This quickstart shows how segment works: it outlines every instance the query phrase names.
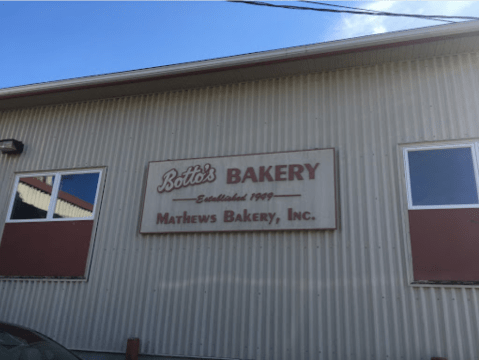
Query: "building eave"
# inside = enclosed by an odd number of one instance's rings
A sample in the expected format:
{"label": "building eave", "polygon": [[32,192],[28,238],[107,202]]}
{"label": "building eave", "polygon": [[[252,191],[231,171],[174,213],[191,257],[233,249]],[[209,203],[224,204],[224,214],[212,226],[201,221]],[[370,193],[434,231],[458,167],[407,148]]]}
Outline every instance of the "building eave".
{"label": "building eave", "polygon": [[0,89],[0,110],[12,108],[82,101],[201,87],[287,76],[304,73],[328,71],[355,66],[375,65],[383,62],[408,60],[476,51],[479,47],[479,20],[454,24],[437,26],[309,45],[281,49],[209,60],[123,72]]}

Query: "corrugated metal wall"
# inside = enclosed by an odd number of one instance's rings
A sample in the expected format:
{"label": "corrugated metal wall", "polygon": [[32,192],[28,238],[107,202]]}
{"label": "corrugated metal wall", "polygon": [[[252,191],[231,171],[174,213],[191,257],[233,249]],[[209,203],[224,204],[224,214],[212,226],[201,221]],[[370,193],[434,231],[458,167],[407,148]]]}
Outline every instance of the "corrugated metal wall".
{"label": "corrugated metal wall", "polygon": [[[0,138],[18,138],[26,143],[26,150],[20,157],[0,156],[0,203],[7,204],[11,195],[14,172],[106,166],[108,171],[88,282],[50,281],[0,281],[0,319],[31,326],[74,349],[121,352],[125,350],[127,337],[141,337],[141,353],[253,359],[426,359],[434,355],[457,359],[479,358],[479,289],[436,287],[413,288],[407,285],[407,250],[400,196],[401,178],[398,161],[398,143],[479,137],[478,114],[479,54],[466,54],[431,59],[388,64],[194,90],[11,111],[0,113]],[[308,149],[336,147],[339,168],[340,230],[334,231],[165,235],[139,235],[139,220],[147,161]],[[6,218],[7,205],[0,207],[0,218]]]}

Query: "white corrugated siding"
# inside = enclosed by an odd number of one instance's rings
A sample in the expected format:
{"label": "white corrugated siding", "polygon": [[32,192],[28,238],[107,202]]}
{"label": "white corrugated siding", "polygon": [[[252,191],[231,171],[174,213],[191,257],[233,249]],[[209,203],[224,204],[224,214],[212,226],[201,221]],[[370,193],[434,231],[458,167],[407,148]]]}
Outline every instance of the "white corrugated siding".
{"label": "white corrugated siding", "polygon": [[[0,113],[0,138],[20,138],[27,146],[22,156],[0,156],[0,203],[8,204],[15,172],[105,166],[108,170],[88,282],[50,281],[0,281],[0,319],[33,327],[73,349],[124,352],[128,336],[141,338],[141,353],[253,359],[429,359],[432,355],[458,359],[479,358],[479,289],[455,288],[414,288],[407,286],[407,250],[400,201],[401,176],[398,169],[397,143],[479,137],[478,103],[479,75],[479,54],[460,55],[372,66],[193,90],[19,110]],[[309,149],[336,147],[339,168],[340,230],[330,231],[168,235],[139,235],[139,221],[147,161]],[[6,218],[7,205],[0,207],[0,218]]]}

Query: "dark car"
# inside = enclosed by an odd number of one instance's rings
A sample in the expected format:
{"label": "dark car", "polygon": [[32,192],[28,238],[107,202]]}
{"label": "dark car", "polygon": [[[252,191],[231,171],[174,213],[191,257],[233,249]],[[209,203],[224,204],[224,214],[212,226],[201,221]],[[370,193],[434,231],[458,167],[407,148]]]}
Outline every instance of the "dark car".
{"label": "dark car", "polygon": [[33,330],[16,325],[0,322],[0,360],[81,360],[79,357],[72,353],[62,346],[46,336],[39,333]]}

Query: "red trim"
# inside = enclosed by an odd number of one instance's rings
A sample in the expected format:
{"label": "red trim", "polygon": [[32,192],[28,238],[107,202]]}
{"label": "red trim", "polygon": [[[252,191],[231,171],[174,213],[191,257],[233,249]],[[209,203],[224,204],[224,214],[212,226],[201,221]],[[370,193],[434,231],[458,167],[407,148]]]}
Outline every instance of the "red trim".
{"label": "red trim", "polygon": [[[67,202],[77,206],[83,209],[93,212],[93,205],[83,200],[63,191],[59,191],[58,198],[66,201]],[[46,193],[51,194],[52,186],[49,185],[33,177],[22,177],[19,182],[29,185]]]}
{"label": "red trim", "polygon": [[23,177],[21,178],[20,178],[19,182],[26,184],[42,191],[46,193],[51,195],[52,190],[52,186],[49,185],[33,177]]}
{"label": "red trim", "polygon": [[81,221],[41,222],[19,223],[6,223],[0,246],[0,276],[13,277],[17,276],[28,277],[60,277],[81,278],[85,276],[93,225],[93,220]]}
{"label": "red trim", "polygon": [[409,210],[409,219],[414,278],[415,281],[479,281],[479,208],[462,208],[455,209]]}
{"label": "red trim", "polygon": [[91,204],[83,200],[63,191],[59,191],[58,198],[64,200],[69,203],[73,204],[85,210],[93,212],[93,204]]}
{"label": "red trim", "polygon": [[138,360],[138,356],[140,347],[140,339],[138,338],[131,338],[127,340],[126,359],[127,360]]}
{"label": "red trim", "polygon": [[474,32],[467,34],[457,34],[444,36],[440,36],[421,39],[397,42],[344,50],[332,51],[318,54],[299,56],[285,59],[273,60],[230,66],[226,66],[212,69],[182,72],[178,74],[164,75],[155,76],[142,79],[115,81],[104,83],[89,85],[82,85],[59,89],[41,90],[26,93],[0,96],[0,100],[15,98],[29,97],[31,96],[71,91],[122,85],[175,78],[196,75],[200,75],[225,71],[241,69],[260,66],[320,58],[365,51],[420,44],[451,39],[478,36],[479,32]]}

